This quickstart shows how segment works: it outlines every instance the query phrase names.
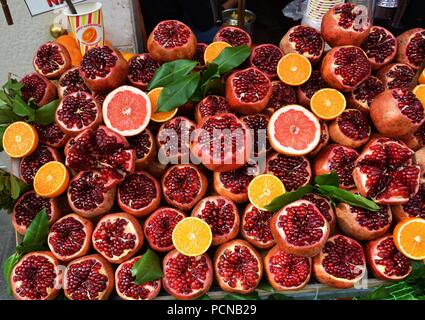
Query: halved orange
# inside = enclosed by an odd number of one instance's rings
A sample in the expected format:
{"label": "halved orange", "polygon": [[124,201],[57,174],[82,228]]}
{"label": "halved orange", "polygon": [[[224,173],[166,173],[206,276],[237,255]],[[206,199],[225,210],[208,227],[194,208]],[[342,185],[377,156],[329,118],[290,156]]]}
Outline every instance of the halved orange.
{"label": "halved orange", "polygon": [[219,56],[224,49],[231,46],[229,43],[221,41],[216,41],[208,45],[204,52],[204,60],[206,64],[211,63]]}
{"label": "halved orange", "polygon": [[184,255],[189,256],[197,256],[201,255],[206,252],[209,248],[211,244],[212,240],[212,234],[210,226],[204,221],[199,218],[193,217],[188,217],[181,220],[175,227],[172,234],[172,240],[175,247],[178,251]]}
{"label": "halved orange", "polygon": [[265,207],[271,203],[273,199],[285,193],[285,189],[284,185],[281,180],[277,177],[273,175],[269,174],[263,174],[254,178],[250,183],[248,187],[248,196],[250,203],[256,207],[261,210],[265,210]]}
{"label": "halved orange", "polygon": [[34,178],[33,184],[34,190],[39,196],[47,198],[53,198],[58,196],[65,192],[69,184],[69,173],[65,165],[60,162],[56,161],[52,161],[45,164],[39,168]]}
{"label": "halved orange", "polygon": [[163,89],[163,87],[157,87],[149,92],[148,95],[149,98],[151,103],[152,111],[151,116],[151,120],[155,122],[165,122],[173,118],[176,114],[178,110],[178,108],[176,108],[170,111],[166,112],[155,112],[160,95]]}
{"label": "halved orange", "polygon": [[416,96],[421,102],[425,109],[425,84],[419,84],[421,85],[417,85],[413,90],[413,92]]}
{"label": "halved orange", "polygon": [[334,119],[340,115],[344,111],[346,107],[346,101],[345,97],[342,93],[337,90],[330,88],[326,88],[318,91],[311,97],[310,104],[311,109],[315,115],[321,119],[326,120],[330,120]]}
{"label": "halved orange", "polygon": [[418,83],[421,84],[425,84],[425,69],[424,69],[418,79]]}
{"label": "halved orange", "polygon": [[406,256],[411,259],[416,260],[421,260],[425,259],[425,219],[419,218],[408,218],[398,223],[394,229],[393,235],[395,244],[399,251]]}
{"label": "halved orange", "polygon": [[280,80],[286,84],[292,86],[297,86],[302,84],[306,82],[311,76],[312,68],[310,61],[305,57],[297,53],[289,53],[281,58],[278,63],[277,68],[277,73]]}
{"label": "halved orange", "polygon": [[15,158],[20,158],[28,155],[32,153],[37,147],[39,139],[37,132],[33,126],[23,121],[19,121],[11,124],[7,127],[4,133],[2,141],[4,150],[10,157]]}

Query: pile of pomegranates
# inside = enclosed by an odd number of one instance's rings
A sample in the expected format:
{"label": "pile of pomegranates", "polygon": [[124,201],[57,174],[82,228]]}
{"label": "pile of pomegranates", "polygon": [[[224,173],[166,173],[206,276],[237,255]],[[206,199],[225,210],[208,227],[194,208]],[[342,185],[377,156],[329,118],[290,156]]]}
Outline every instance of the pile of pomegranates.
{"label": "pile of pomegranates", "polygon": [[[108,46],[94,48],[85,55],[79,68],[71,69],[70,58],[64,47],[53,42],[46,43],[38,49],[33,62],[35,71],[22,79],[24,97],[42,105],[60,96],[61,100],[54,124],[37,127],[42,143],[34,153],[22,159],[20,167],[22,179],[30,184],[38,168],[48,161],[63,161],[71,171],[72,178],[65,196],[51,200],[40,198],[31,190],[17,201],[13,211],[13,227],[22,235],[41,208],[45,208],[49,221],[48,251],[27,253],[13,268],[10,280],[16,299],[53,299],[59,294],[58,283],[63,283],[67,299],[107,299],[114,291],[123,299],[153,299],[163,290],[178,299],[196,299],[218,285],[223,291],[245,294],[255,291],[263,277],[277,291],[299,290],[312,281],[339,288],[351,288],[366,275],[367,267],[377,278],[395,281],[405,278],[411,271],[410,261],[398,251],[390,234],[394,221],[416,216],[425,218],[425,150],[425,113],[421,103],[410,90],[410,82],[425,57],[425,29],[412,29],[396,37],[384,28],[370,25],[367,20],[360,26],[355,23],[360,12],[354,4],[346,3],[333,8],[324,16],[321,32],[307,26],[294,26],[283,37],[279,45],[253,43],[248,33],[236,27],[221,27],[214,39],[227,42],[233,46],[248,45],[252,51],[243,68],[222,76],[227,85],[225,94],[205,97],[197,103],[189,103],[180,109],[175,117],[161,125],[153,122],[137,136],[125,137],[103,125],[101,107],[104,96],[124,83],[145,90],[158,68],[164,63],[178,59],[198,60],[198,69],[204,68],[203,53],[207,45],[199,43],[189,27],[176,20],[162,21],[148,38],[147,53],[137,55],[127,62],[118,50]],[[308,109],[312,94],[325,87],[332,87],[345,93],[348,104],[347,108],[335,121],[320,121],[320,143],[307,156],[289,156],[275,152],[268,141],[262,146],[251,132],[267,128],[270,116],[281,107],[297,103]],[[265,171],[280,178],[289,192],[310,183],[315,176],[335,171],[340,179],[340,187],[373,200],[382,208],[378,213],[343,203],[334,206],[327,198],[311,193],[276,212],[260,210],[248,202],[247,188],[254,176]],[[208,253],[195,257],[184,256],[174,248],[171,236],[175,225],[187,216],[199,217],[210,225],[214,237]],[[276,63],[285,54],[297,52],[311,61],[314,70],[309,80],[301,86],[291,87],[277,80]],[[194,132],[197,128],[239,130],[246,144],[238,148],[231,139],[229,151],[217,155],[210,152],[211,142],[208,136],[196,135],[191,145],[186,145],[181,136]],[[131,269],[145,251],[141,246],[152,248],[162,260],[163,278],[136,285]],[[171,129],[175,130],[178,143],[174,150],[164,150],[167,140],[162,133]],[[255,154],[267,157],[263,168],[243,157],[252,146]],[[169,165],[158,162],[158,152],[172,152],[178,164]],[[202,161],[195,164],[182,162],[189,153]],[[59,264],[67,265],[64,273],[59,272]],[[233,158],[240,156],[242,163],[235,164]],[[325,42],[333,48],[325,53]]]}

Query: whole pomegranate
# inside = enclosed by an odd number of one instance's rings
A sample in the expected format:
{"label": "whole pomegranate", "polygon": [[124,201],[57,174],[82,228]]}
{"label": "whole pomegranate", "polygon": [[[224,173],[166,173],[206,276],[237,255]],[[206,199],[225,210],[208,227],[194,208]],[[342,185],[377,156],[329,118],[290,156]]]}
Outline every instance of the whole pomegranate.
{"label": "whole pomegranate", "polygon": [[152,79],[156,71],[160,66],[160,64],[152,58],[152,56],[148,53],[141,53],[143,54],[138,54],[134,56],[128,61],[129,67],[128,80],[132,86],[134,86],[142,90],[146,91],[149,83]]}
{"label": "whole pomegranate", "polygon": [[378,71],[377,76],[384,84],[386,89],[390,89],[401,88],[409,89],[410,86],[415,75],[415,70],[406,64],[400,63],[392,63],[385,66]]}
{"label": "whole pomegranate", "polygon": [[195,107],[195,119],[197,123],[200,123],[205,117],[218,114],[232,112],[226,98],[220,96],[214,95],[209,95],[202,99]]}
{"label": "whole pomegranate", "polygon": [[45,125],[35,124],[34,126],[37,131],[39,139],[41,142],[48,146],[59,149],[64,147],[70,137],[64,134],[63,132],[55,122],[50,123],[52,124]]}
{"label": "whole pomegranate", "polygon": [[319,253],[328,238],[330,231],[329,223],[316,206],[312,202],[302,199],[291,203],[282,208],[278,213],[274,215],[271,221],[271,230],[274,238],[278,246],[285,252],[300,256],[311,257]]}
{"label": "whole pomegranate", "polygon": [[272,93],[269,101],[265,109],[266,112],[269,116],[275,112],[275,111],[283,106],[289,105],[297,103],[297,97],[294,88],[286,84],[279,80],[274,80],[276,81],[272,81]]}
{"label": "whole pomegranate", "polygon": [[176,250],[173,250],[166,255],[163,260],[163,270],[164,276],[162,279],[163,286],[166,291],[177,299],[183,300],[196,299],[206,294],[211,286],[213,279],[213,266],[211,260],[206,253],[196,257],[191,257],[183,255]]}
{"label": "whole pomegranate", "polygon": [[251,53],[250,60],[250,65],[258,69],[268,76],[271,79],[277,77],[277,65],[279,61],[284,55],[281,49],[273,44],[261,44],[263,45],[258,45],[253,48]]}
{"label": "whole pomegranate", "polygon": [[391,207],[394,217],[397,222],[409,218],[420,217],[425,219],[425,183],[422,182],[417,193],[415,195],[411,196],[408,202],[404,204],[394,205]]}
{"label": "whole pomegranate", "polygon": [[197,43],[196,37],[188,26],[181,22],[176,20],[165,20],[158,23],[149,36],[147,46],[148,51],[154,60],[161,62],[165,62],[180,59],[186,59],[191,60],[195,54]]}
{"label": "whole pomegranate", "polygon": [[135,149],[136,153],[136,159],[135,163],[136,167],[136,170],[148,170],[154,160],[156,160],[157,154],[157,148],[155,138],[151,131],[148,129],[144,129],[140,134],[133,136],[127,138],[131,148]]}
{"label": "whole pomegranate", "polygon": [[340,115],[334,120],[330,123],[329,128],[329,134],[332,141],[347,147],[357,148],[365,144],[369,140],[371,133],[371,128],[368,120],[362,112],[358,110],[352,109],[347,109]]}
{"label": "whole pomegranate", "polygon": [[56,86],[50,81],[45,77],[37,73],[33,73],[25,76],[19,81],[22,86],[21,91],[22,98],[26,103],[32,98],[36,106],[40,107],[56,99],[58,95]]}
{"label": "whole pomegranate", "polygon": [[354,90],[349,94],[348,101],[349,105],[361,111],[366,115],[368,115],[370,111],[370,107],[372,102],[376,97],[378,95],[384,91],[385,89],[384,83],[376,77],[372,76],[368,78]]}
{"label": "whole pomegranate", "polygon": [[323,17],[321,25],[321,33],[326,43],[333,47],[347,45],[359,45],[366,39],[369,34],[371,26],[368,16],[368,12],[363,9],[363,8],[352,3],[342,3],[344,4],[337,5],[330,9]]}
{"label": "whole pomegranate", "polygon": [[369,34],[360,46],[364,51],[367,55],[373,69],[376,70],[389,63],[393,60],[396,54],[397,50],[397,41],[395,37],[391,32],[384,28],[379,26],[372,26]]}
{"label": "whole pomegranate", "polygon": [[370,108],[370,117],[377,130],[384,135],[388,137],[399,137],[416,130],[425,122],[425,115],[424,108],[421,103],[412,92],[407,89],[398,88],[398,89],[385,90],[374,99]]}
{"label": "whole pomegranate", "polygon": [[48,79],[57,79],[66,71],[71,68],[71,59],[69,54],[66,48],[60,44],[56,42],[50,41],[40,46],[37,51],[33,59],[33,66],[36,72]]}
{"label": "whole pomegranate", "polygon": [[397,37],[398,45],[396,59],[397,62],[405,63],[414,69],[418,70],[422,62],[425,58],[425,28],[414,28],[406,31]]}
{"label": "whole pomegranate", "polygon": [[303,25],[299,25],[291,28],[288,31],[283,37],[280,42],[280,47],[285,54],[292,53],[298,53],[306,57],[310,62],[314,64],[320,61],[324,51],[325,44],[323,39],[321,35],[313,28],[309,26]]}
{"label": "whole pomegranate", "polygon": [[230,45],[234,47],[243,45],[247,45],[250,47],[252,46],[252,42],[251,37],[246,31],[240,28],[231,26],[224,26],[218,31],[214,37],[213,41],[221,41],[229,43]]}
{"label": "whole pomegranate", "polygon": [[69,94],[81,91],[90,94],[92,93],[84,81],[80,74],[79,68],[72,68],[63,73],[57,83],[58,89],[57,89],[59,96],[61,99]]}
{"label": "whole pomegranate", "polygon": [[240,232],[242,237],[251,244],[255,247],[259,249],[268,249],[275,245],[275,241],[271,232],[270,226],[270,222],[274,212],[264,211],[257,208],[251,204],[248,204],[243,213],[241,220],[241,225]]}

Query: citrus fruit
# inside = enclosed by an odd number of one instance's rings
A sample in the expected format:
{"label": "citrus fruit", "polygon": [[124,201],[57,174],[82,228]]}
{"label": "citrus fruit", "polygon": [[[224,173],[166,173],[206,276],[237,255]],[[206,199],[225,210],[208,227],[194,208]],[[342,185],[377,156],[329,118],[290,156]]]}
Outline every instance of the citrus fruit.
{"label": "citrus fruit", "polygon": [[133,136],[138,134],[146,128],[151,118],[151,105],[150,100],[146,93],[137,88],[130,86],[121,86],[108,94],[105,99],[102,108],[104,121],[107,127],[125,136]]}
{"label": "citrus fruit", "polygon": [[413,90],[413,92],[420,101],[424,107],[425,109],[425,84],[419,84],[421,85],[417,85]]}
{"label": "citrus fruit", "polygon": [[269,174],[263,174],[254,178],[250,183],[248,187],[248,196],[250,203],[256,207],[261,210],[265,210],[265,207],[271,203],[273,199],[285,193],[285,188],[281,180],[277,177],[273,175]]}
{"label": "citrus fruit", "polygon": [[50,161],[45,164],[39,168],[34,178],[33,186],[35,191],[39,196],[47,198],[53,198],[58,196],[65,192],[69,184],[69,173],[65,165],[60,162],[56,161]]}
{"label": "citrus fruit", "polygon": [[82,60],[82,54],[77,42],[73,35],[74,34],[66,34],[68,35],[63,35],[57,38],[55,42],[62,44],[67,50],[71,58],[71,62],[73,67],[79,67]]}
{"label": "citrus fruit", "polygon": [[37,132],[33,126],[28,123],[19,121],[13,123],[7,127],[3,135],[2,141],[4,150],[10,157],[16,158],[20,158],[28,155],[32,153],[37,147],[39,141]]}
{"label": "citrus fruit", "polygon": [[204,52],[204,60],[206,64],[211,63],[219,56],[224,49],[231,46],[229,43],[221,41],[216,41],[208,45]]}
{"label": "citrus fruit", "polygon": [[128,61],[133,57],[135,56],[135,54],[130,52],[121,51],[121,53],[125,60]]}
{"label": "citrus fruit", "polygon": [[193,217],[188,217],[181,220],[175,227],[172,234],[172,241],[176,249],[181,253],[187,256],[198,256],[206,252],[209,248],[211,244],[212,240],[212,234],[210,226],[204,221],[199,218]]}
{"label": "citrus fruit", "polygon": [[277,110],[270,119],[268,126],[269,139],[272,146],[277,152],[292,156],[298,156],[307,154],[313,150],[319,143],[320,139],[320,123],[313,113],[301,106],[297,105],[288,105]]}
{"label": "citrus fruit", "polygon": [[418,79],[418,83],[421,84],[425,84],[425,69],[424,69]]}
{"label": "citrus fruit", "polygon": [[330,88],[326,88],[318,91],[312,96],[310,103],[311,109],[315,115],[321,119],[325,120],[329,120],[334,119],[340,115],[344,111],[346,107],[346,100],[343,94],[337,90]]}
{"label": "citrus fruit", "polygon": [[165,122],[169,120],[175,116],[178,110],[178,108],[176,108],[170,111],[166,112],[155,112],[160,95],[160,94],[163,89],[163,87],[159,87],[152,90],[148,93],[148,96],[150,100],[152,110],[151,119],[152,121],[157,122]]}
{"label": "citrus fruit", "polygon": [[408,218],[398,223],[394,229],[393,235],[395,244],[399,251],[406,256],[411,259],[416,260],[421,260],[425,259],[425,219],[419,218]]}
{"label": "citrus fruit", "polygon": [[305,57],[297,53],[289,53],[281,58],[278,63],[277,68],[277,73],[280,80],[286,84],[292,86],[297,86],[302,84],[306,82],[310,77],[312,70],[311,64],[309,60]]}

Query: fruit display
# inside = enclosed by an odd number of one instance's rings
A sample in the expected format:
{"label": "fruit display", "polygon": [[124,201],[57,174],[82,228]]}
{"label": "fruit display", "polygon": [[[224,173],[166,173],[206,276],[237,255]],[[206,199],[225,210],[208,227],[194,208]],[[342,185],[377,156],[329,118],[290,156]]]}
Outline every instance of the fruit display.
{"label": "fruit display", "polygon": [[208,292],[220,291],[225,295],[248,298],[264,290],[287,296],[314,285],[339,289],[355,288],[365,280],[403,281],[413,273],[414,262],[425,259],[425,90],[415,76],[425,58],[425,29],[410,29],[397,37],[383,27],[356,23],[362,11],[352,3],[333,6],[324,17],[320,31],[303,25],[290,28],[278,44],[256,44],[248,32],[232,25],[220,28],[211,44],[200,43],[188,25],[176,20],[161,21],[147,38],[147,52],[134,55],[127,60],[120,51],[110,45],[90,49],[76,66],[65,46],[54,40],[41,45],[34,55],[33,70],[19,81],[12,79],[4,86],[0,100],[5,119],[11,119],[1,132],[3,151],[17,164],[18,172],[10,184],[12,225],[21,242],[7,264],[4,280],[17,300],[51,300],[63,295],[68,300],[150,300],[163,296],[184,300],[208,298]]}

